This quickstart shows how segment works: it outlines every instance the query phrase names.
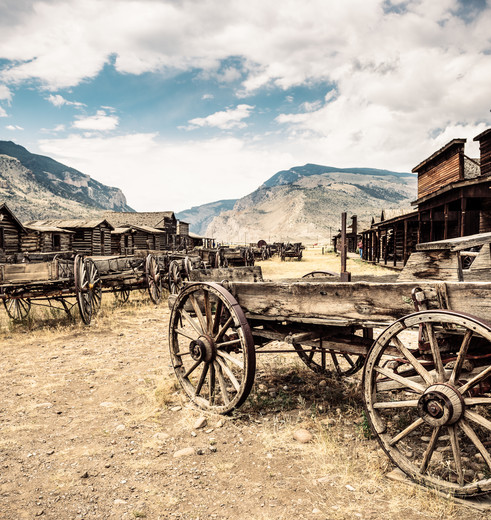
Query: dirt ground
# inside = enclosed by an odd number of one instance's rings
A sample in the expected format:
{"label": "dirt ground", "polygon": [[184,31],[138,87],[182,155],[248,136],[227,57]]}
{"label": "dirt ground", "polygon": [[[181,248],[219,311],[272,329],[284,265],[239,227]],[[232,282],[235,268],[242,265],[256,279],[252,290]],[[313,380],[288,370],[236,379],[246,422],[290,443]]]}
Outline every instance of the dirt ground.
{"label": "dirt ground", "polygon": [[[0,519],[137,519],[382,519],[477,519],[490,517],[419,487],[394,482],[385,476],[393,468],[367,430],[356,377],[342,381],[317,375],[304,366],[296,354],[260,356],[254,391],[240,411],[228,417],[204,413],[190,405],[179,390],[170,363],[167,341],[168,311],[166,301],[157,307],[136,292],[125,306],[118,306],[111,295],[105,295],[102,312],[89,327],[40,313],[37,320],[14,325],[2,317],[0,324],[0,415]],[[293,437],[300,428],[312,433],[312,441],[303,444]]]}

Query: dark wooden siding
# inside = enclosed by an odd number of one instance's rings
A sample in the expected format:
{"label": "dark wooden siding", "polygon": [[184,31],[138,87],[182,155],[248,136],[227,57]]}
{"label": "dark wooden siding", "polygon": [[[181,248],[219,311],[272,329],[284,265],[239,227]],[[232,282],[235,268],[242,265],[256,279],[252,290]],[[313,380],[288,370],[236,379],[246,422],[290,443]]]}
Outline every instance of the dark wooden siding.
{"label": "dark wooden siding", "polygon": [[0,231],[0,253],[7,254],[12,254],[20,252],[21,238],[22,233],[18,225],[7,209],[1,208],[0,211],[1,218],[0,223],[0,227],[3,231]]}
{"label": "dark wooden siding", "polygon": [[440,162],[437,164],[431,165],[423,171],[418,173],[418,198],[421,198],[434,192],[450,183],[458,181],[461,177],[461,168],[463,156],[461,154],[459,150],[454,150],[452,154],[446,157]]}
{"label": "dark wooden siding", "polygon": [[491,174],[491,133],[487,133],[480,141],[480,155],[481,175],[486,176]]}

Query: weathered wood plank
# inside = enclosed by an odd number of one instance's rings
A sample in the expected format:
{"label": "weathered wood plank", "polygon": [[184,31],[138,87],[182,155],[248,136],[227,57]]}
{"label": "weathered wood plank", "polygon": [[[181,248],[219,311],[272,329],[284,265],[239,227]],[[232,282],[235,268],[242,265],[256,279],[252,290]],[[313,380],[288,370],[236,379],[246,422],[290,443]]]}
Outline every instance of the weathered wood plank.
{"label": "weathered wood plank", "polygon": [[[253,283],[247,282],[230,282],[229,289],[246,313],[252,317],[303,322],[307,320],[350,320],[361,323],[389,323],[415,311],[411,298],[411,292],[416,287],[421,287],[429,301],[429,308],[439,308],[437,288],[439,284],[427,282],[387,284],[383,283],[316,283],[300,282],[291,284],[268,282]],[[447,282],[446,287],[448,296],[449,308],[456,311],[468,313],[491,321],[491,282]]]}
{"label": "weathered wood plank", "polygon": [[480,246],[480,245],[491,242],[491,233],[481,233],[473,235],[425,243],[421,243],[416,246],[416,251],[428,251],[443,250],[458,251],[472,247]]}
{"label": "weathered wood plank", "polygon": [[263,281],[261,266],[247,266],[245,267],[224,268],[208,269],[202,269],[192,270],[190,273],[190,277],[191,281],[213,281],[220,282],[224,280],[230,281],[259,282]]}
{"label": "weathered wood plank", "polygon": [[422,280],[428,280],[459,281],[463,280],[463,276],[458,254],[445,249],[433,251],[417,251],[411,254],[406,265],[398,277],[399,282]]}

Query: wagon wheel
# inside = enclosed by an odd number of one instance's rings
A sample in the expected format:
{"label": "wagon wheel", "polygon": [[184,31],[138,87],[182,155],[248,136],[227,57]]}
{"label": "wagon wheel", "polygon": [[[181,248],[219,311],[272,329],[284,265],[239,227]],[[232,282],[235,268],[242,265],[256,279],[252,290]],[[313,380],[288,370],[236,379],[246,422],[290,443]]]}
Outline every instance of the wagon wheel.
{"label": "wagon wheel", "polygon": [[334,276],[339,276],[339,273],[333,272],[334,271],[322,270],[318,270],[316,271],[312,271],[302,276],[302,278],[310,278]]}
{"label": "wagon wheel", "polygon": [[181,291],[184,286],[184,280],[187,279],[185,275],[183,276],[180,262],[177,260],[172,260],[169,266],[169,279],[168,277],[169,285],[169,289],[171,294],[177,294]]}
{"label": "wagon wheel", "polygon": [[74,267],[76,296],[80,314],[84,323],[89,325],[93,316],[100,307],[102,291],[101,282],[97,269],[93,261],[89,259],[84,260],[81,256],[77,255],[75,259]]}
{"label": "wagon wheel", "polygon": [[[325,346],[320,345],[312,346],[306,346],[294,343],[293,346],[302,361],[312,370],[317,373],[327,375],[333,374],[339,377],[346,377],[354,374],[360,370],[363,366],[365,361],[365,356],[361,355],[344,352],[337,350],[329,349],[327,341]],[[372,338],[372,329],[363,329],[363,338]]]}
{"label": "wagon wheel", "polygon": [[91,289],[92,297],[92,315],[96,314],[101,308],[102,292],[102,282],[96,265],[93,260],[89,259],[85,259],[84,263],[87,274],[87,278],[89,282],[89,288]]}
{"label": "wagon wheel", "polygon": [[14,321],[21,321],[25,319],[28,315],[30,311],[31,307],[31,302],[29,298],[16,298],[10,297],[2,301],[4,306],[7,313],[10,318]]}
{"label": "wagon wheel", "polygon": [[419,483],[459,496],[471,496],[491,491],[491,364],[490,357],[491,325],[477,318],[448,311],[423,311],[408,316],[390,325],[379,337],[369,353],[365,366],[363,384],[365,407],[372,429],[389,458],[410,477]]}
{"label": "wagon wheel", "polygon": [[152,255],[148,255],[146,259],[145,268],[145,273],[149,295],[153,303],[157,304],[160,303],[162,292],[162,284],[160,272],[160,268],[156,258]]}
{"label": "wagon wheel", "polygon": [[115,288],[114,292],[114,296],[115,296],[117,302],[122,304],[126,303],[129,299],[130,293],[130,289],[126,287],[122,286],[123,287],[119,287]]}
{"label": "wagon wheel", "polygon": [[246,399],[252,387],[255,373],[255,355],[254,344],[250,328],[242,310],[232,295],[220,285],[213,283],[200,283],[186,287],[178,296],[171,312],[169,335],[170,354],[176,375],[182,387],[192,401],[201,408],[225,414],[240,406]]}

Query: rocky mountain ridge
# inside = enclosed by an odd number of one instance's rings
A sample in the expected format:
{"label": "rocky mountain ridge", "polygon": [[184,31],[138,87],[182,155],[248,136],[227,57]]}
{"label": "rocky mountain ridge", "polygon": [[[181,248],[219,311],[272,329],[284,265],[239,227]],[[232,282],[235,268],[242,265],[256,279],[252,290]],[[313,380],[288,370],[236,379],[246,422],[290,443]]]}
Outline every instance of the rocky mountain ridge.
{"label": "rocky mountain ridge", "polygon": [[116,211],[134,211],[127,204],[125,196],[119,188],[109,187],[74,169],[64,165],[48,157],[30,153],[27,149],[10,141],[0,141],[0,203],[6,202],[11,210],[22,220],[50,218],[63,218],[98,215],[104,209]]}
{"label": "rocky mountain ridge", "polygon": [[280,241],[327,242],[339,229],[341,212],[346,211],[349,216],[357,214],[359,225],[359,229],[369,227],[372,217],[378,218],[382,210],[392,210],[411,211],[410,202],[416,199],[417,177],[413,174],[366,168],[341,169],[319,165],[309,164],[279,172],[274,175],[253,192],[237,201],[232,210],[223,212],[212,220],[206,231],[206,236],[212,236],[223,242],[256,242],[261,239],[271,242]]}

